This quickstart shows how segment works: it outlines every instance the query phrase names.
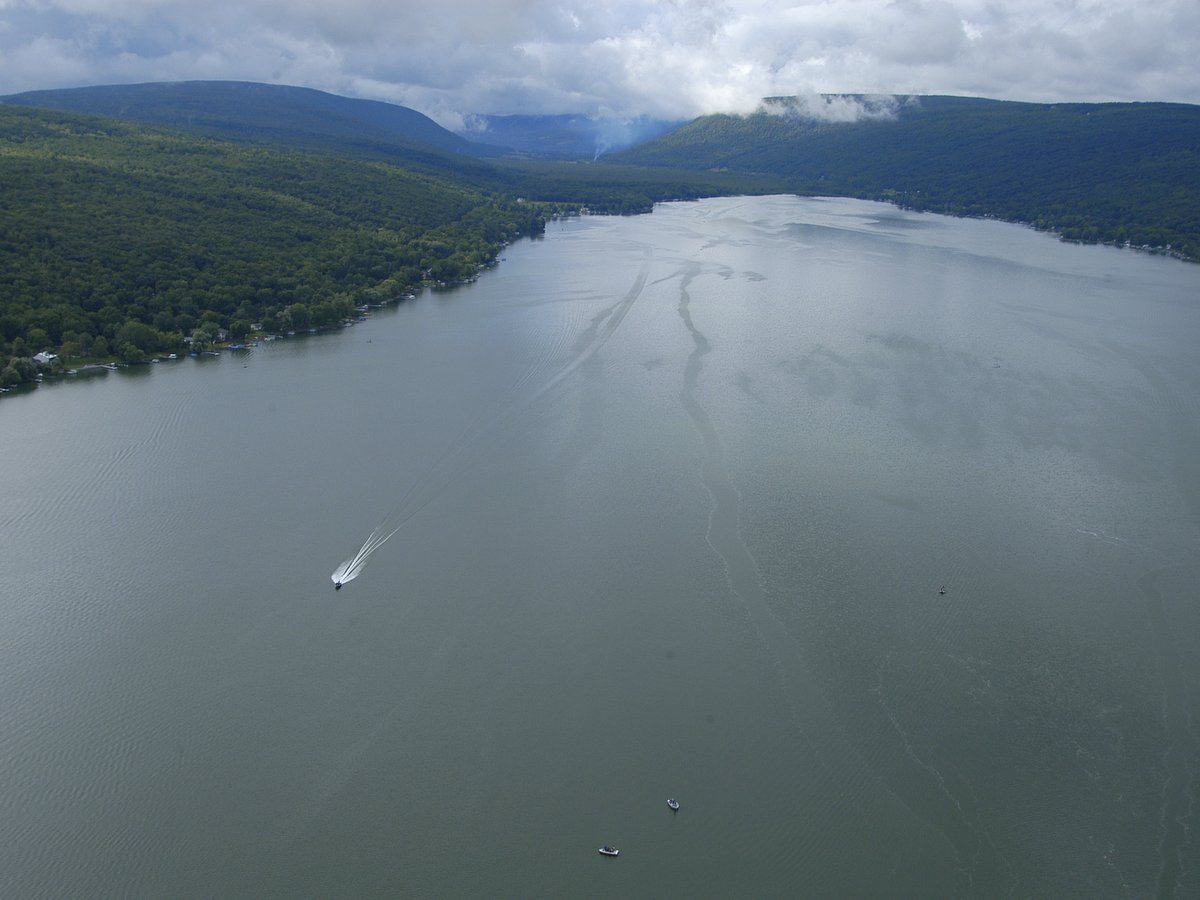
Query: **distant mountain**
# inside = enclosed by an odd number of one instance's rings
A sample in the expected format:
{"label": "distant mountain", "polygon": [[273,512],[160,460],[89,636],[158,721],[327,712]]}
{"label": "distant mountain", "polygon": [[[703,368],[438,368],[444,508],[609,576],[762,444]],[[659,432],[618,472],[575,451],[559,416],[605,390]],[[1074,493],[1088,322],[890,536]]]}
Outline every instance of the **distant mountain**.
{"label": "distant mountain", "polygon": [[432,152],[478,158],[494,158],[507,153],[505,149],[467,140],[449,131],[419,112],[395,104],[347,98],[307,88],[256,83],[223,81],[195,81],[85,87],[30,92],[0,97],[1,103],[106,116],[134,122],[182,128],[211,137],[291,143],[312,148],[364,154],[379,153],[419,154]]}
{"label": "distant mountain", "polygon": [[708,115],[667,131],[673,123],[647,119],[618,122],[578,116],[479,116],[463,132],[488,144],[453,134],[416,111],[391,104],[345,98],[305,88],[234,82],[182,82],[40,91],[0,98],[3,103],[119,118],[150,125],[183,129],[204,137],[387,162],[430,177],[448,178],[476,190],[585,206],[595,211],[644,211],[660,200],[726,193],[784,192],[883,199],[917,209],[1027,223],[1078,240],[1146,247],[1200,260],[1200,106],[1160,103],[1038,104],[972,98],[841,95],[768,98],[754,115]]}
{"label": "distant mountain", "polygon": [[952,97],[871,97],[849,95],[814,98],[772,98],[755,115],[707,115],[648,143],[614,155],[613,163],[781,176],[797,192],[887,199],[910,207],[960,215],[990,216],[1056,231],[1068,238],[1162,248],[1193,258],[1200,258],[1200,106],[1161,103],[1039,104]]}
{"label": "distant mountain", "polygon": [[623,119],[570,115],[536,116],[512,115],[506,116],[476,115],[468,118],[466,126],[457,133],[467,139],[508,147],[528,156],[555,159],[592,159],[634,146],[662,135],[684,124],[683,120],[673,121],[661,120],[643,116]]}

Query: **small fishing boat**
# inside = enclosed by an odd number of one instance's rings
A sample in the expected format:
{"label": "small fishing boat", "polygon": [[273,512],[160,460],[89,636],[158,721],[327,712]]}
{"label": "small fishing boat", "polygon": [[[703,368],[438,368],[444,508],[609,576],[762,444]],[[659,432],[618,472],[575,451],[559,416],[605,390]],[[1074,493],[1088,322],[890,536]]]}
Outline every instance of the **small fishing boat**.
{"label": "small fishing boat", "polygon": [[609,845],[603,845],[598,851],[601,855],[615,857],[619,855],[619,850]]}
{"label": "small fishing boat", "polygon": [[669,808],[673,811],[678,811],[680,806],[678,801],[672,798],[667,800],[667,804]]}

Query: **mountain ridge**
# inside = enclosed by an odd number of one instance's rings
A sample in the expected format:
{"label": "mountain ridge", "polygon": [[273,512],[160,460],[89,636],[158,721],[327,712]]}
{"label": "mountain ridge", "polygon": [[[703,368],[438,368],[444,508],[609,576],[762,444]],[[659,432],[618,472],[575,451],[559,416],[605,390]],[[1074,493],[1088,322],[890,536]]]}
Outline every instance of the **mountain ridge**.
{"label": "mountain ridge", "polygon": [[366,153],[379,150],[413,154],[432,151],[481,159],[502,157],[509,149],[468,140],[440,126],[424,114],[397,104],[345,97],[305,87],[234,81],[186,81],[109,85],[25,92],[0,97],[0,103],[97,115],[148,124],[169,126],[211,136],[291,142],[323,149],[350,148]]}

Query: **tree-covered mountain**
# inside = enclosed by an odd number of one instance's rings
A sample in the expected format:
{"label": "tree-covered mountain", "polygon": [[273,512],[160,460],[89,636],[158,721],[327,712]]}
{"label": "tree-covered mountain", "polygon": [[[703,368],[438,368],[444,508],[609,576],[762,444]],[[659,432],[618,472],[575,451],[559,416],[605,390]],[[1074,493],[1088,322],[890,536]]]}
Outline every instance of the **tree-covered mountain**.
{"label": "tree-covered mountain", "polygon": [[775,98],[751,116],[704,116],[662,137],[613,156],[624,164],[771,174],[784,178],[799,193],[844,195],[891,200],[914,208],[960,215],[992,216],[1055,231],[1073,239],[1163,248],[1192,259],[1200,258],[1200,106],[1160,103],[1043,104],[932,96],[911,98],[828,97],[814,105],[791,98]]}
{"label": "tree-covered mountain", "polygon": [[[544,196],[604,212],[643,212],[657,200],[744,189],[743,184],[765,180],[694,174],[669,170],[663,174],[625,167],[600,171],[554,165],[553,159],[592,160],[602,131],[613,139],[613,124],[581,117],[475,117],[480,128],[487,119],[498,138],[513,139],[518,149],[485,142],[477,127],[474,141],[454,134],[416,111],[390,103],[351,99],[305,88],[238,82],[194,81],[87,87],[30,92],[0,97],[0,104],[80,113],[169,128],[212,139],[383,162],[436,178],[446,178],[481,191],[528,197]],[[645,121],[635,127],[661,133],[668,124]],[[555,150],[529,152],[532,145]]]}
{"label": "tree-covered mountain", "polygon": [[[670,124],[654,120],[617,123],[580,116],[481,116],[463,134],[489,140],[488,145],[455,135],[415,111],[387,103],[349,99],[303,88],[232,82],[184,82],[41,91],[1,98],[4,102],[72,110],[186,129],[211,137],[283,145],[399,164],[434,177],[446,177],[481,190],[585,204],[602,211],[639,211],[658,199],[704,195],[725,190],[772,190],[885,199],[918,209],[1023,222],[1075,239],[1167,249],[1185,258],[1200,258],[1200,107],[1166,103],[1034,104],[970,98],[832,95],[816,98],[771,98],[756,115],[705,116],[621,152],[597,155],[598,149],[645,136]],[[598,161],[587,170],[537,166],[539,159],[505,160],[502,145],[528,157]]]}
{"label": "tree-covered mountain", "polygon": [[296,146],[365,154],[421,155],[433,151],[476,158],[494,158],[507,153],[507,149],[461,138],[415,110],[395,104],[347,98],[307,88],[280,85],[225,81],[193,81],[100,86],[28,92],[0,97],[0,103],[76,112],[182,129],[212,137],[288,143]]}
{"label": "tree-covered mountain", "polygon": [[461,280],[491,262],[502,245],[520,235],[539,233],[551,208],[381,162],[282,147],[202,138],[193,134],[68,113],[0,105],[0,362],[50,348],[67,357],[116,355],[131,360],[178,347],[196,328],[242,334],[255,322],[275,331],[335,324],[360,304],[393,299],[423,282]]}
{"label": "tree-covered mountain", "polygon": [[684,123],[641,117],[619,119],[578,115],[472,115],[456,134],[416,111],[396,104],[348,98],[302,87],[230,81],[190,81],[98,86],[26,92],[0,97],[0,103],[93,114],[137,122],[187,129],[207,136],[277,141],[344,152],[417,154],[431,150],[481,159],[493,159],[510,153],[555,159],[591,159],[656,137]]}

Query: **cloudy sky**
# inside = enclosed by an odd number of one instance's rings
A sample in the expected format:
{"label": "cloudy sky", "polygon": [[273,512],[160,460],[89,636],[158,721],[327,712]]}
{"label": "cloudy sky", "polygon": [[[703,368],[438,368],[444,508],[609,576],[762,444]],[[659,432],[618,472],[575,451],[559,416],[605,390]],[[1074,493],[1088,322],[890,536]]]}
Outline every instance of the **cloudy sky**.
{"label": "cloudy sky", "polygon": [[1165,100],[1200,103],[1200,3],[1195,0],[836,0],[828,2],[758,2],[751,0],[244,0],[0,0],[0,94],[46,88],[147,81],[229,79],[304,85],[344,95],[402,103],[450,125],[464,113],[555,113],[682,118],[709,112],[751,110],[763,96],[816,93],[940,93],[1038,101]]}

